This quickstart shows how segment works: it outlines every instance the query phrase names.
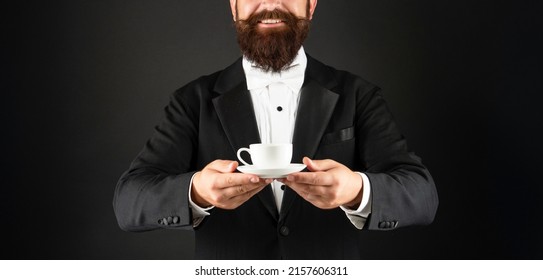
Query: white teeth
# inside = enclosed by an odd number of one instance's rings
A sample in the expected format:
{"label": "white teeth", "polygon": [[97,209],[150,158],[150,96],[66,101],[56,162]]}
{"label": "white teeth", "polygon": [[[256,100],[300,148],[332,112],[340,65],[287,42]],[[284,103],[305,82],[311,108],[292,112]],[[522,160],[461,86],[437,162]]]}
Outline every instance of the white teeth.
{"label": "white teeth", "polygon": [[279,23],[282,21],[278,19],[266,19],[261,21],[261,22],[265,24],[272,24]]}

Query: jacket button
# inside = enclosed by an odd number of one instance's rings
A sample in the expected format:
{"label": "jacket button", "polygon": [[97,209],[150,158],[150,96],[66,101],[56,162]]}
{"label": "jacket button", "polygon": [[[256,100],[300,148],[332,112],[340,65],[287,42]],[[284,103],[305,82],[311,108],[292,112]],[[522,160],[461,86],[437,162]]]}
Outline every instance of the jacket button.
{"label": "jacket button", "polygon": [[173,218],[170,216],[171,217],[167,217],[168,224],[171,224],[173,222]]}
{"label": "jacket button", "polygon": [[162,225],[163,222],[162,219],[160,219],[156,222],[161,225]]}
{"label": "jacket button", "polygon": [[163,225],[168,225],[169,224],[167,218],[163,218],[162,221]]}
{"label": "jacket button", "polygon": [[387,221],[385,223],[385,228],[390,228],[391,226],[391,222]]}
{"label": "jacket button", "polygon": [[378,227],[381,228],[385,228],[386,227],[386,223],[383,221],[379,223]]}
{"label": "jacket button", "polygon": [[180,217],[176,216],[174,217],[173,218],[173,223],[175,224],[179,223],[179,218]]}
{"label": "jacket button", "polygon": [[290,231],[288,227],[286,226],[282,226],[280,229],[280,234],[284,236],[288,236]]}

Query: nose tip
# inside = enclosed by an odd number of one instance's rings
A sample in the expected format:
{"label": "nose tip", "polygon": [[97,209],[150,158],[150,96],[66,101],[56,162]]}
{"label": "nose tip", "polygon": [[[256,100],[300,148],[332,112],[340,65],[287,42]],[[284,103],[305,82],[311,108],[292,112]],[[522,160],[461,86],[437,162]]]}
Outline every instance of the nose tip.
{"label": "nose tip", "polygon": [[276,8],[280,6],[281,2],[281,0],[263,0],[261,5],[262,5],[264,9],[271,11],[276,9]]}

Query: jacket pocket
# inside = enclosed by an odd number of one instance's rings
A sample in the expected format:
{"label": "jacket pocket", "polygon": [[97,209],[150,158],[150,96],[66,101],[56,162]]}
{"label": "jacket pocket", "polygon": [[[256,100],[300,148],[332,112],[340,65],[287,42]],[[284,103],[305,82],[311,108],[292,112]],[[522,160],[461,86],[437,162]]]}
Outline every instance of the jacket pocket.
{"label": "jacket pocket", "polygon": [[354,138],[354,126],[350,127],[329,133],[325,134],[322,139],[321,144],[322,145],[326,145],[341,142],[350,140]]}

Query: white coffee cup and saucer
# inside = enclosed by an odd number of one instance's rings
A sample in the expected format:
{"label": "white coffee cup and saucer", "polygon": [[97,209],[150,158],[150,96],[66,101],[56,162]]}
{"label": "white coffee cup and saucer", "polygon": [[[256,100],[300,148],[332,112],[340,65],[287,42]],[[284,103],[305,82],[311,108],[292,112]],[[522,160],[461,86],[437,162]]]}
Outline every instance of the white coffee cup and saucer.
{"label": "white coffee cup and saucer", "polygon": [[[252,144],[247,148],[240,148],[237,152],[237,158],[245,165],[238,166],[238,170],[243,173],[256,175],[262,178],[270,178],[275,179],[284,178],[289,174],[301,171],[307,166],[303,164],[291,163],[292,155],[292,144]],[[252,165],[246,162],[241,156],[242,151],[250,154],[251,159],[253,163]]]}

